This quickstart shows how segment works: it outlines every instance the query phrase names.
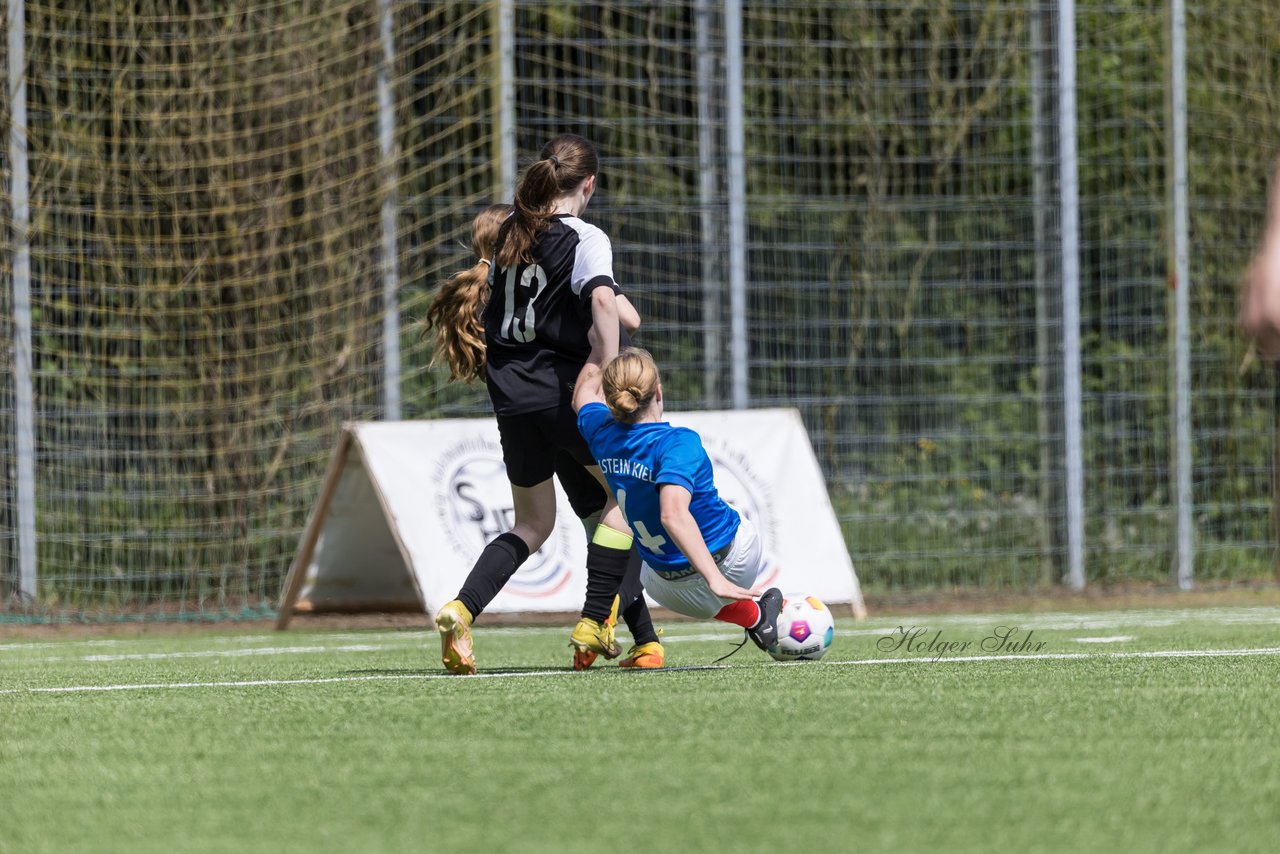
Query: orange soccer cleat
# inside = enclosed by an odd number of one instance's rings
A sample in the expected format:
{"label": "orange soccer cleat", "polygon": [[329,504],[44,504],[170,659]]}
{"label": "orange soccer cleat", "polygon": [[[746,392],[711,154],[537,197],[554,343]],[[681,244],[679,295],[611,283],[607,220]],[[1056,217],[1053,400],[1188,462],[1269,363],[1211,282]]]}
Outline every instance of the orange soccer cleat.
{"label": "orange soccer cleat", "polygon": [[661,643],[655,641],[640,645],[632,646],[625,657],[619,662],[619,666],[623,668],[650,669],[664,668],[665,660],[665,651]]}

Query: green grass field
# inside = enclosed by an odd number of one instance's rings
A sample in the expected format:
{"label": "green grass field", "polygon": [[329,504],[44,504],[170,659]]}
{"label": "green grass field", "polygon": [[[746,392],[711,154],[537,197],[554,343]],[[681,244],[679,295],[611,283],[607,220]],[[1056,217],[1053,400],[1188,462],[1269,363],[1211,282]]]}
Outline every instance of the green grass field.
{"label": "green grass field", "polygon": [[[833,650],[822,663],[775,665],[749,645],[716,669],[703,667],[730,648],[733,632],[708,623],[667,626],[668,671],[636,674],[605,665],[583,675],[567,670],[567,628],[477,628],[481,678],[441,677],[435,636],[409,631],[238,633],[0,642],[0,852],[557,851],[1275,851],[1280,833],[1280,607],[942,616],[840,621]],[[1001,650],[989,641],[1000,625],[1017,630]],[[925,630],[907,644],[896,627]]]}

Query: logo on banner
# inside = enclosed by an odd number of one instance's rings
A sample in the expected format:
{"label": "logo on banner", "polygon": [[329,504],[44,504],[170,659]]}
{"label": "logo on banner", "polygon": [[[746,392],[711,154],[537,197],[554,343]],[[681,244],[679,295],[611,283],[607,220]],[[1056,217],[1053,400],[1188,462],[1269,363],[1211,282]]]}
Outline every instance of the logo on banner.
{"label": "logo on banner", "polygon": [[748,455],[718,437],[710,437],[703,434],[703,443],[714,468],[716,489],[722,499],[755,525],[770,569],[762,583],[772,582],[777,577],[780,568],[772,555],[773,546],[776,541],[776,520],[770,491],[761,477],[755,473]]}
{"label": "logo on banner", "polygon": [[[499,443],[491,441],[472,439],[459,442],[441,453],[434,482],[440,486],[436,496],[436,512],[453,549],[468,564],[473,564],[485,546],[497,536],[510,530],[514,524],[514,506]],[[508,582],[503,591],[525,596],[538,597],[554,594],[569,582],[571,576],[569,535],[573,527],[558,524],[545,544],[527,560]],[[573,518],[572,509],[559,505],[556,514]]]}

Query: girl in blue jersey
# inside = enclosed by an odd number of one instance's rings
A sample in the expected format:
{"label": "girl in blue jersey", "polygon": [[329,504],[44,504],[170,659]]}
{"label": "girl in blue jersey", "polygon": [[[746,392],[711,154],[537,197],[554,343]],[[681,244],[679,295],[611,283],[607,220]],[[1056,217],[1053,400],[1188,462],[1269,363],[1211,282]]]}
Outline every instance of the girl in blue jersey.
{"label": "girl in blue jersey", "polygon": [[712,464],[696,432],[663,421],[663,393],[657,366],[647,351],[629,347],[601,368],[599,354],[595,350],[577,379],[574,400],[580,430],[627,519],[644,563],[641,572],[643,587],[660,604],[686,616],[724,621],[743,627],[762,650],[777,640],[776,620],[783,602],[780,590],[772,587],[757,599],[751,589],[767,570],[760,541],[753,525],[720,498],[714,484]]}
{"label": "girl in blue jersey", "polygon": [[[615,597],[623,584],[637,588],[639,569],[625,521],[610,499],[576,424],[571,402],[572,384],[591,349],[587,332],[600,328],[605,349],[618,347],[620,320],[638,326],[638,318],[613,279],[611,243],[600,229],[580,219],[597,186],[598,158],[593,146],[582,137],[565,133],[551,140],[520,178],[513,206],[492,206],[478,217],[472,235],[479,263],[448,281],[434,301],[427,323],[437,329],[437,353],[448,359],[452,380],[484,378],[497,419],[504,462],[513,492],[514,526],[486,545],[456,596],[435,614],[444,667],[453,674],[471,674],[476,670],[470,626],[525,561],[542,546],[553,530],[557,510],[552,475],[558,475],[576,511],[588,526],[587,595],[581,617],[571,636],[575,670],[588,667],[599,653],[613,659],[621,653],[614,639]],[[631,597],[623,616],[634,635],[658,643],[644,599]],[[660,662],[624,659],[623,666],[660,666]]]}

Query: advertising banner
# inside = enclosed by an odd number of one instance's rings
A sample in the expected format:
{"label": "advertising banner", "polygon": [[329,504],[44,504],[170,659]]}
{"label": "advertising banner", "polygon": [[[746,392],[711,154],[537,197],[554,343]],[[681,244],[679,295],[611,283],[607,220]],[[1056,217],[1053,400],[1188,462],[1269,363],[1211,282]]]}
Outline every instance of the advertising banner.
{"label": "advertising banner", "polygon": [[[344,430],[285,585],[279,617],[282,628],[293,611],[411,610],[432,613],[453,598],[486,543],[513,525],[514,508],[493,418],[347,424]],[[771,564],[766,583],[792,593],[815,595],[829,603],[848,603],[860,615],[862,602],[857,580],[804,426],[794,409],[670,414],[669,421],[698,431],[715,468],[717,488],[723,498],[756,523]],[[557,523],[551,539],[522,566],[488,608],[489,612],[580,611],[585,591],[586,532],[557,483]]]}

